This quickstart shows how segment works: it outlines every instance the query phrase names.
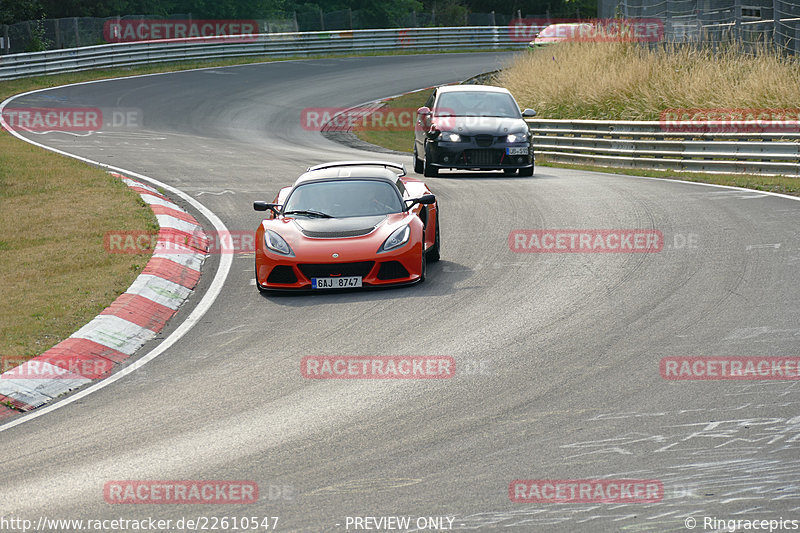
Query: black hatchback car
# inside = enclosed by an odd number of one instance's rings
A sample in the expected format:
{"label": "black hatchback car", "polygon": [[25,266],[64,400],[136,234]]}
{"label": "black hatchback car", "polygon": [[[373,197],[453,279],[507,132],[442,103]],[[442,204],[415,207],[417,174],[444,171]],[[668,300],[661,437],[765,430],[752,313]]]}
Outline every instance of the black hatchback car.
{"label": "black hatchback car", "polygon": [[533,175],[534,165],[532,145],[528,127],[523,117],[534,117],[536,112],[528,108],[521,112],[511,93],[506,89],[492,86],[476,85],[440,86],[431,95],[425,105],[417,110],[417,120],[415,125],[414,164],[415,171],[429,177],[437,176],[439,169],[486,170],[502,170],[507,174]]}

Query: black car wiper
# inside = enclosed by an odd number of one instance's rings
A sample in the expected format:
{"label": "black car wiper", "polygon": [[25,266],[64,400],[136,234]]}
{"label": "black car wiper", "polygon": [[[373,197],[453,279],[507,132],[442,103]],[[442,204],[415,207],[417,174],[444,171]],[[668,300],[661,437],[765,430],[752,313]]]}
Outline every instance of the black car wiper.
{"label": "black car wiper", "polygon": [[291,210],[283,213],[285,215],[302,215],[313,216],[321,218],[335,218],[328,214],[322,212],[311,210]]}

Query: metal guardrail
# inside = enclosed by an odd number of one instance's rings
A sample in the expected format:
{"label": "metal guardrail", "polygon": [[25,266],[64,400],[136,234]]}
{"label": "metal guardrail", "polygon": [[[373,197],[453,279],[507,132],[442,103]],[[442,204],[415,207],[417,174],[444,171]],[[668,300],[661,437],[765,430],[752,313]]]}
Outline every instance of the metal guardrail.
{"label": "metal guardrail", "polygon": [[249,56],[278,57],[318,54],[342,54],[392,50],[421,51],[452,51],[472,49],[491,49],[524,48],[527,43],[514,41],[508,26],[483,26],[477,27],[423,28],[363,30],[259,34],[255,35],[206,37],[113,44],[22,54],[0,56],[0,80],[93,69],[190,60],[202,60]]}
{"label": "metal guardrail", "polygon": [[705,128],[692,121],[669,123],[668,128],[661,121],[617,121],[528,119],[536,154],[553,161],[568,163],[588,163],[601,166],[717,173],[743,173],[800,177],[800,121],[782,124],[783,131],[759,131],[765,128],[757,121],[726,122],[713,132],[713,125]]}

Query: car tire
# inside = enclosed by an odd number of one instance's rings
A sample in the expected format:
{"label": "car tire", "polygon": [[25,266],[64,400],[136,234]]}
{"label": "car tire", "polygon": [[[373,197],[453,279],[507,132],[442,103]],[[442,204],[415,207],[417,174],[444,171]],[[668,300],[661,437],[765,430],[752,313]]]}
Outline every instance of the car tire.
{"label": "car tire", "polygon": [[435,238],[434,243],[430,249],[426,253],[426,260],[430,262],[436,262],[440,260],[440,235],[439,212],[437,208],[436,224],[435,229]]}
{"label": "car tire", "polygon": [[533,176],[534,172],[534,167],[532,166],[528,168],[523,168],[519,169],[519,175],[521,176],[528,177]]}
{"label": "car tire", "polygon": [[417,153],[416,142],[413,150],[414,164],[414,169],[415,173],[419,174],[423,174],[424,170],[424,162],[418,158]]}
{"label": "car tire", "polygon": [[425,150],[425,158],[423,162],[423,175],[426,177],[434,177],[438,176],[438,168],[434,167],[429,164],[428,150],[426,145]]}

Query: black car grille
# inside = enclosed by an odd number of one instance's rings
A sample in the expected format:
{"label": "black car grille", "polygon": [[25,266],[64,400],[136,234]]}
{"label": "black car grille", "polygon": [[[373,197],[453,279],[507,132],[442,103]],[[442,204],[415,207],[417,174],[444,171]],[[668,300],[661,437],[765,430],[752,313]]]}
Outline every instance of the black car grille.
{"label": "black car grille", "polygon": [[398,261],[390,261],[381,263],[377,276],[379,280],[387,280],[403,278],[408,278],[409,273],[405,267]]}
{"label": "black car grille", "polygon": [[374,230],[374,227],[370,228],[366,228],[346,231],[340,231],[336,232],[326,231],[321,232],[304,229],[301,230],[305,236],[313,238],[341,238],[354,237],[366,235]]}
{"label": "black car grille", "polygon": [[289,266],[283,265],[279,265],[274,267],[266,281],[271,284],[292,284],[298,281],[293,269]]}
{"label": "black car grille", "polygon": [[488,147],[493,144],[495,140],[494,136],[490,135],[484,135],[476,135],[475,138],[476,144],[481,147]]}
{"label": "black car grille", "polygon": [[464,151],[464,159],[468,165],[469,164],[478,166],[483,165],[500,165],[504,154],[503,150],[493,149],[472,149]]}
{"label": "black car grille", "polygon": [[365,262],[342,263],[320,264],[301,264],[297,266],[303,274],[309,279],[322,277],[357,276],[366,277],[372,269],[374,265],[374,261],[363,261]]}

